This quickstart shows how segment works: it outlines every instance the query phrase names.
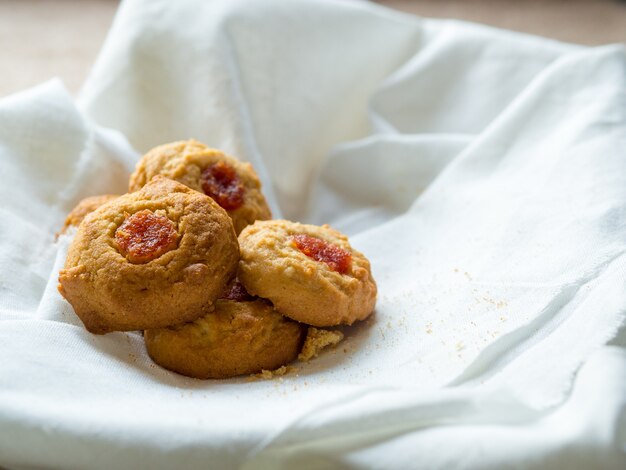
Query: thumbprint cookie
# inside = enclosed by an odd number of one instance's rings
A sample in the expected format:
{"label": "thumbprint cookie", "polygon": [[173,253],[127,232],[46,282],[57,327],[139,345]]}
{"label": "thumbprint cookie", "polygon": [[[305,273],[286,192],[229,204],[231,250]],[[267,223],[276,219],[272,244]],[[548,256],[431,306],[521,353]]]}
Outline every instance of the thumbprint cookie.
{"label": "thumbprint cookie", "polygon": [[181,184],[158,175],[139,191],[121,196],[88,214],[80,225],[69,249],[65,265],[59,274],[59,291],[67,299],[90,332],[100,334],[109,332],[159,328],[194,320],[209,312],[236,270],[239,252],[236,236],[230,219],[224,210],[210,198]]}
{"label": "thumbprint cookie", "polygon": [[194,139],[161,145],[149,151],[138,163],[129,183],[129,192],[137,191],[156,175],[163,175],[211,197],[224,209],[232,219],[236,234],[240,233],[243,228],[257,220],[265,220],[271,218],[271,212],[261,191],[261,183],[251,164],[242,162],[218,150],[210,148]]}
{"label": "thumbprint cookie", "polygon": [[376,301],[377,287],[371,273],[370,263],[364,255],[352,248],[346,236],[326,225],[322,226],[307,225],[283,220],[258,221],[244,229],[239,236],[241,255],[238,274],[240,281],[251,294],[270,300],[278,311],[292,319],[309,325],[321,327],[349,324],[366,318],[372,313]]}

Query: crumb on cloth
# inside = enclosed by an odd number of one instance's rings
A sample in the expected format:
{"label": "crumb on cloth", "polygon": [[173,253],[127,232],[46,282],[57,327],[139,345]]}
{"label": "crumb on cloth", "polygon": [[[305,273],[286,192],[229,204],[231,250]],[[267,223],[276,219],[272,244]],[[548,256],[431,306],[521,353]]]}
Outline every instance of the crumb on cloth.
{"label": "crumb on cloth", "polygon": [[250,380],[254,380],[259,379],[267,380],[271,379],[275,377],[283,376],[292,371],[297,369],[291,366],[281,366],[280,368],[273,370],[267,370],[263,369],[262,371],[256,374],[252,374],[250,377]]}
{"label": "crumb on cloth", "polygon": [[303,348],[298,358],[298,360],[305,362],[317,357],[323,349],[337,344],[344,338],[344,334],[338,330],[327,330],[309,327]]}

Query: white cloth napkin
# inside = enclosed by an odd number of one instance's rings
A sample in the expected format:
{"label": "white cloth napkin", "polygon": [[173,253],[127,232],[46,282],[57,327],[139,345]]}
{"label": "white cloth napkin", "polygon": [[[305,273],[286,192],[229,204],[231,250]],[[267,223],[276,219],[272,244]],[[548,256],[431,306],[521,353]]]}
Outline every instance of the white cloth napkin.
{"label": "white cloth napkin", "polygon": [[[623,468],[626,457],[626,289],[626,51],[621,45],[589,49],[459,22],[417,19],[364,3],[329,1],[199,1],[131,0],[123,3],[77,106],[56,81],[0,101],[0,466],[19,468],[390,468]],[[163,370],[148,359],[141,336],[134,333],[88,334],[55,288],[70,237],[53,238],[68,210],[85,195],[125,192],[128,176],[140,154],[156,144],[193,137],[254,163],[276,215],[306,222],[331,224],[351,234],[353,245],[370,256],[380,293],[374,318],[351,329],[339,347],[278,380],[196,381]]]}

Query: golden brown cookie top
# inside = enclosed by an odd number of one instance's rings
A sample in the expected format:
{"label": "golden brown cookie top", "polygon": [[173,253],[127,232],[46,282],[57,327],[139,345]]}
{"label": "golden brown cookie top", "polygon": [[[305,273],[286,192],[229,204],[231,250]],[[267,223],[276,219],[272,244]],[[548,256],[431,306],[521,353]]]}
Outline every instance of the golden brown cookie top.
{"label": "golden brown cookie top", "polygon": [[250,293],[270,300],[280,312],[295,320],[315,326],[332,326],[340,324],[349,324],[367,317],[374,308],[377,289],[371,274],[370,263],[364,255],[351,247],[347,236],[327,226],[316,226],[281,220],[258,221],[244,229],[239,236],[241,256],[239,267],[239,279]]}
{"label": "golden brown cookie top", "polygon": [[[101,256],[105,256],[108,262],[138,264],[129,260],[121,242],[123,238],[122,234],[132,221],[147,215],[154,223],[164,223],[179,248],[174,250],[176,244],[168,240],[168,250],[164,250],[159,256],[152,256],[151,263],[167,264],[171,269],[201,259],[205,253],[213,232],[221,232],[230,222],[223,210],[212,199],[202,195],[181,184],[161,176],[156,176],[150,183],[137,192],[121,196],[112,204],[106,205],[87,215],[83,222],[84,228],[77,233],[75,245],[79,248],[68,254],[68,264],[76,261],[73,256],[78,255],[80,259],[91,261],[92,253],[88,248],[99,247]],[[130,271],[140,269],[129,267]]]}
{"label": "golden brown cookie top", "polygon": [[80,201],[71,211],[66,218],[63,227],[59,233],[66,233],[69,227],[78,227],[82,221],[87,215],[95,210],[102,205],[119,197],[118,195],[113,195],[108,194],[102,195],[88,197]]}
{"label": "golden brown cookie top", "polygon": [[371,277],[365,275],[370,269],[370,263],[361,253],[351,247],[347,236],[327,225],[318,226],[283,220],[271,220],[269,221],[259,221],[248,227],[240,234],[239,241],[250,251],[246,254],[254,259],[258,258],[258,253],[265,253],[268,257],[266,262],[280,264],[289,274],[289,267],[311,273],[315,272],[321,275],[338,282],[350,282],[350,278]]}
{"label": "golden brown cookie top", "polygon": [[261,183],[251,164],[242,162],[235,158],[192,139],[191,140],[175,142],[159,146],[149,151],[138,163],[129,183],[129,191],[137,191],[156,175],[163,175],[211,197],[231,216],[237,234],[247,225],[257,220],[270,218],[271,214],[261,190]]}
{"label": "golden brown cookie top", "polygon": [[158,175],[139,191],[122,196],[87,215],[79,227],[68,253],[64,270],[60,272],[60,291],[70,302],[89,330],[95,332],[136,329],[158,328],[192,320],[207,312],[235,273],[238,257],[238,245],[230,218],[212,199],[181,184]]}

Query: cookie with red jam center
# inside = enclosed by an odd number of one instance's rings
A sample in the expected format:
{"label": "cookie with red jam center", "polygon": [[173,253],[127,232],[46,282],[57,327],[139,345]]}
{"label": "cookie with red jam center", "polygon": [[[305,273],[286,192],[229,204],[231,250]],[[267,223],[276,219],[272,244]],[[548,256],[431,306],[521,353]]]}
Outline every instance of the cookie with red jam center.
{"label": "cookie with red jam center", "polygon": [[156,147],[142,157],[130,179],[129,188],[131,192],[139,190],[155,175],[162,175],[177,181],[214,199],[230,216],[237,234],[247,226],[257,220],[265,220],[271,218],[271,212],[261,191],[261,183],[252,166],[224,153],[219,150],[210,148],[203,144],[194,140],[189,140],[170,143]]}
{"label": "cookie with red jam center", "polygon": [[211,198],[172,180],[158,176],[139,191],[119,197],[88,214],[80,224],[68,252],[65,267],[59,272],[59,291],[70,303],[89,331],[100,334],[112,331],[140,330],[165,327],[194,320],[211,311],[215,302],[235,273],[239,254],[237,239],[230,219],[224,210]]}
{"label": "cookie with red jam center", "polygon": [[241,282],[249,293],[270,300],[278,311],[294,320],[314,326],[323,327],[348,324],[367,318],[375,308],[377,288],[371,273],[370,263],[363,254],[352,248],[346,236],[326,225],[322,226],[307,225],[283,220],[259,221],[245,228],[239,236],[241,256],[238,275]]}

